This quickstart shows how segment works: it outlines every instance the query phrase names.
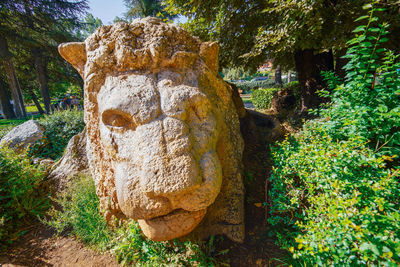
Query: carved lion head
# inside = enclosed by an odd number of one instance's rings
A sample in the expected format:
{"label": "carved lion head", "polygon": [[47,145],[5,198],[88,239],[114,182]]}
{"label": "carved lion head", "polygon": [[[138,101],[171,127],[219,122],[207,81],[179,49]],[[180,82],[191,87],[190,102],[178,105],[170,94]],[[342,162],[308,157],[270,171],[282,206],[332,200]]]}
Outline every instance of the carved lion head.
{"label": "carved lion head", "polygon": [[229,88],[218,75],[218,45],[214,43],[203,43],[183,29],[173,24],[166,24],[155,18],[137,19],[130,24],[122,23],[100,27],[82,43],[66,43],[59,46],[60,54],[76,68],[84,79],[85,95],[85,119],[88,137],[87,148],[89,162],[103,210],[108,220],[112,215],[125,216],[137,220],[145,235],[155,241],[168,240],[189,234],[200,224],[194,233],[202,237],[212,234],[225,234],[235,241],[243,240],[243,189],[241,173],[241,159],[243,148],[238,119]]}

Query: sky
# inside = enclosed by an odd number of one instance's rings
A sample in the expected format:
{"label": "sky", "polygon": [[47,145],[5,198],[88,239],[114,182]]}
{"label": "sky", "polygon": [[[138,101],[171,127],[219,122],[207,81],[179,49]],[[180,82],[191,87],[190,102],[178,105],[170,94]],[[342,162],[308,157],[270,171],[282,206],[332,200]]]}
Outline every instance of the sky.
{"label": "sky", "polygon": [[92,13],[94,17],[98,17],[102,20],[103,24],[112,24],[113,19],[117,16],[122,17],[123,14],[126,10],[123,0],[89,0],[90,13]]}
{"label": "sky", "polygon": [[[124,12],[126,12],[126,8],[123,2],[123,0],[88,0],[89,6],[90,8],[89,12],[95,17],[97,17],[101,19],[104,25],[108,24],[112,24],[113,21],[116,16],[122,17]],[[175,23],[179,22],[184,24],[187,20],[187,18],[181,16],[175,20],[174,19]]]}

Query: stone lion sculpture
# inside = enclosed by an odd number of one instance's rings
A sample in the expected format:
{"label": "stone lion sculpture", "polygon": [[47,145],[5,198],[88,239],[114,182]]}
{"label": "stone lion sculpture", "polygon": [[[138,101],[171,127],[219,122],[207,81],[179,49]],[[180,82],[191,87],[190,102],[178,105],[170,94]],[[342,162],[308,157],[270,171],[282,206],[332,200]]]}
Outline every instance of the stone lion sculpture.
{"label": "stone lion sculpture", "polygon": [[242,178],[242,163],[243,141],[241,136],[238,116],[233,102],[231,89],[218,75],[218,47],[216,43],[203,42],[175,24],[167,24],[158,19],[148,17],[144,19],[137,19],[130,24],[122,23],[100,27],[83,42],[60,44],[59,53],[78,70],[84,81],[85,106],[85,120],[87,127],[87,150],[89,165],[94,178],[102,210],[107,220],[111,220],[112,216],[136,219],[145,235],[155,241],[169,240],[190,234],[201,239],[214,234],[225,234],[232,240],[240,242],[244,240],[244,190]]}

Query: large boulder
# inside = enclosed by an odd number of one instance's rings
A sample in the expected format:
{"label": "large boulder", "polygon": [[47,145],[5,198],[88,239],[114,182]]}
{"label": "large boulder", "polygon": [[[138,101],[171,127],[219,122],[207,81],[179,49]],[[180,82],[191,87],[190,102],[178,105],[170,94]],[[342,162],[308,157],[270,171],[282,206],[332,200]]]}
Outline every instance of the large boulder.
{"label": "large boulder", "polygon": [[56,192],[61,192],[68,187],[68,185],[74,177],[81,173],[88,174],[89,172],[88,162],[86,152],[86,128],[84,131],[72,137],[68,143],[63,156],[57,163],[53,165],[51,169],[47,178],[51,185],[52,185]]}
{"label": "large boulder", "polygon": [[169,240],[190,234],[194,237],[201,238],[216,234],[225,234],[232,240],[240,242],[244,240],[244,189],[242,177],[242,162],[243,142],[240,132],[239,118],[232,96],[232,89],[218,76],[218,44],[201,41],[183,29],[173,24],[166,24],[155,18],[136,19],[131,24],[121,23],[100,27],[82,43],[67,43],[59,46],[60,54],[76,68],[84,79],[85,99],[85,120],[87,127],[87,149],[89,166],[95,182],[102,209],[107,220],[115,216],[132,218],[138,221],[145,235],[156,241]]}
{"label": "large boulder", "polygon": [[33,120],[29,120],[22,124],[15,127],[3,137],[0,141],[0,146],[8,145],[8,147],[13,149],[16,151],[20,151],[24,149],[30,145],[41,139],[45,130],[37,121]]}

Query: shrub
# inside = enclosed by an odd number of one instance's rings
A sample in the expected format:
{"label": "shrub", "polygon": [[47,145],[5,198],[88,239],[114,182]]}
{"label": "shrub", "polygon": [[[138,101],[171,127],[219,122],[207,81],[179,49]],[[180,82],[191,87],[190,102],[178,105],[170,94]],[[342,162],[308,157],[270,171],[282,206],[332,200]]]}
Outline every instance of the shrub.
{"label": "shrub", "polygon": [[278,91],[279,93],[280,88],[268,88],[266,89],[258,89],[253,91],[251,95],[251,100],[254,105],[256,108],[261,110],[268,109],[271,107],[271,103],[274,96]]}
{"label": "shrub", "polygon": [[30,164],[30,159],[23,153],[18,155],[12,150],[2,146],[0,149],[0,240],[7,240],[11,234],[14,234],[17,229],[21,226],[23,222],[33,218],[34,217],[43,214],[49,205],[45,191],[41,183],[44,177],[44,173],[40,168]]}
{"label": "shrub", "polygon": [[242,90],[243,90],[243,93],[251,93],[253,90],[261,88],[270,88],[275,86],[275,82],[272,80],[262,80],[260,81],[255,81],[237,82],[233,82],[236,86]]}
{"label": "shrub", "polygon": [[276,233],[280,245],[293,253],[294,257],[309,265],[334,265],[347,266],[400,263],[400,224],[399,205],[400,189],[398,180],[399,170],[385,168],[385,161],[391,159],[386,156],[378,156],[358,138],[345,141],[335,141],[323,130],[318,128],[319,120],[311,123],[297,136],[285,141],[273,151],[274,168],[270,179],[272,183],[270,194],[272,202],[269,221],[273,229],[282,229]]}
{"label": "shrub", "polygon": [[75,109],[73,110],[55,111],[53,114],[45,116],[39,120],[40,124],[45,127],[44,137],[30,148],[29,155],[36,157],[57,159],[61,157],[66,146],[69,140],[75,135],[79,133],[84,129],[85,125],[83,119],[83,112]]}
{"label": "shrub", "polygon": [[[331,103],[318,110],[322,118],[308,122],[299,134],[286,140],[273,150],[274,167],[270,178],[272,183],[270,193],[271,204],[269,221],[281,247],[289,250],[298,261],[306,265],[335,266],[398,266],[400,262],[400,186],[399,182],[400,172],[398,158],[400,137],[398,129],[400,125],[400,100],[398,96],[400,85],[398,56],[380,46],[386,40],[382,37],[387,34],[385,23],[379,24],[371,9],[370,15],[361,18],[370,18],[367,26],[360,26],[354,31],[362,33],[348,43],[353,46],[348,50],[346,57],[350,60],[346,66],[347,74],[345,82],[341,81],[331,73],[324,74],[332,90]],[[323,95],[330,95],[325,91]]]}

